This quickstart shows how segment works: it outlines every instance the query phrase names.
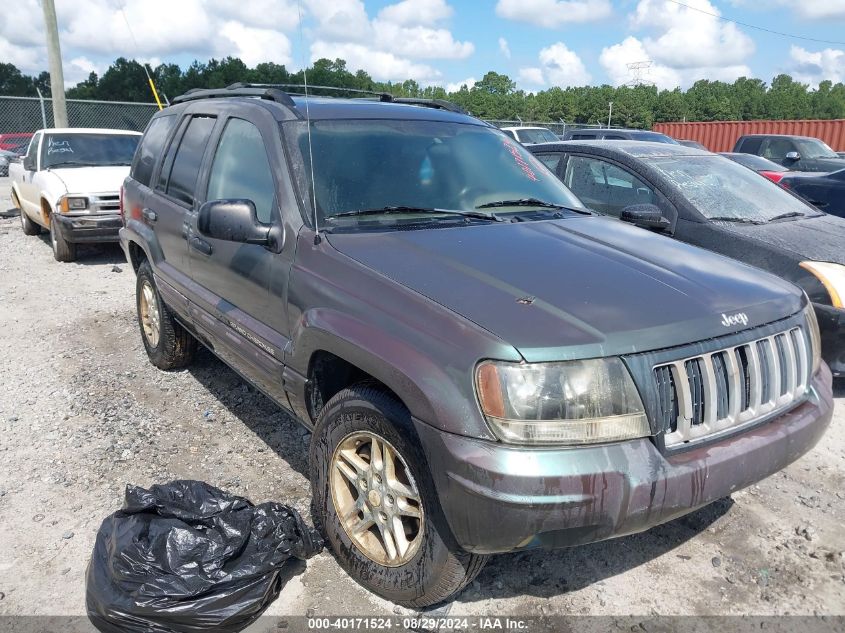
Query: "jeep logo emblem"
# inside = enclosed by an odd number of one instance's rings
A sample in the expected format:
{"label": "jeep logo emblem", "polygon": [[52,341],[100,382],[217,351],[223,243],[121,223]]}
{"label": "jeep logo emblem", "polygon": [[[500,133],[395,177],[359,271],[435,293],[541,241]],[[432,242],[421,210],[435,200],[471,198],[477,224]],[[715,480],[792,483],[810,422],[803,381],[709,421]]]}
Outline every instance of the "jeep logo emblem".
{"label": "jeep logo emblem", "polygon": [[721,323],[726,327],[735,326],[741,324],[746,327],[748,323],[748,318],[746,314],[741,312],[731,315],[722,314],[722,319]]}

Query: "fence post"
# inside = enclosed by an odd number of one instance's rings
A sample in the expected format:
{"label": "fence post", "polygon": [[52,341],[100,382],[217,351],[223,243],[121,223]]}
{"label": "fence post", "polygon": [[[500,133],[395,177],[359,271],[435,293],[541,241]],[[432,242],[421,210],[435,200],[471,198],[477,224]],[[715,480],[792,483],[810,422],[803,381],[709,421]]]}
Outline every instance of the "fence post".
{"label": "fence post", "polygon": [[43,127],[45,130],[48,126],[47,123],[46,114],[43,95],[38,87],[35,88],[38,94],[39,98],[41,113],[42,117]]}

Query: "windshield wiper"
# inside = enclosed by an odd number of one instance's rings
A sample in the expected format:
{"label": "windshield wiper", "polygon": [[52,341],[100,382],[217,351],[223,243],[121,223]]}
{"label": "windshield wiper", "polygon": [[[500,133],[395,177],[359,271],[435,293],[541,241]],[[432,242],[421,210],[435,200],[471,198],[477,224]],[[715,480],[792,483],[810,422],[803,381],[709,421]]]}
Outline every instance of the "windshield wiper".
{"label": "windshield wiper", "polygon": [[729,216],[717,216],[707,218],[711,221],[717,221],[739,223],[760,225],[766,223],[762,221],[754,220],[748,218],[744,218]]}
{"label": "windshield wiper", "polygon": [[455,215],[468,218],[499,222],[504,222],[508,221],[492,214],[469,211],[463,211],[399,205],[368,209],[361,209],[343,212],[326,217],[325,220],[330,221],[340,217],[391,214],[419,213],[443,215]]}
{"label": "windshield wiper", "polygon": [[523,198],[519,199],[505,200],[491,202],[476,206],[476,209],[511,207],[536,207],[560,210],[565,210],[586,215],[594,215],[589,210],[575,207],[570,207],[545,201],[535,198]]}
{"label": "windshield wiper", "polygon": [[806,214],[799,212],[787,212],[773,217],[767,220],[771,222],[776,220],[797,217],[805,217]]}
{"label": "windshield wiper", "polygon": [[62,161],[47,166],[46,168],[49,169],[66,166],[81,167],[98,166],[102,165],[98,163],[83,162],[69,161]]}

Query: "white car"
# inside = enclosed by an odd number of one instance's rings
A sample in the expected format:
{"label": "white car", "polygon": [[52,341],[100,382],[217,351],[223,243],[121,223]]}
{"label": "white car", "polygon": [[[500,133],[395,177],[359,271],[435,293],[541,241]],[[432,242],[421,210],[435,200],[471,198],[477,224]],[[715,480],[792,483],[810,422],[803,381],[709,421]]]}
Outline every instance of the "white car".
{"label": "white car", "polygon": [[9,175],[12,181],[12,201],[19,208],[23,232],[27,235],[38,235],[43,228],[49,230],[55,259],[64,262],[75,260],[77,243],[116,242],[122,222],[120,215],[120,188],[128,173],[141,133],[123,130],[87,128],[53,128],[40,130],[34,135],[22,160],[9,164]]}
{"label": "white car", "polygon": [[549,142],[557,142],[561,139],[547,128],[543,127],[520,126],[502,127],[501,130],[522,144],[526,145]]}

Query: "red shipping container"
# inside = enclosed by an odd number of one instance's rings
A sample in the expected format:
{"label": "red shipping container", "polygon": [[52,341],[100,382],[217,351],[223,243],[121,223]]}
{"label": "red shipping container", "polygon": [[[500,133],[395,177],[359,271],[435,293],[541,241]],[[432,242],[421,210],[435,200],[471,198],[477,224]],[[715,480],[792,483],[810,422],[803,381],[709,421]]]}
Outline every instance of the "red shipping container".
{"label": "red shipping container", "polygon": [[836,151],[845,151],[845,119],[833,120],[763,120],[741,121],[685,122],[656,123],[653,130],[669,135],[673,138],[695,140],[714,152],[731,152],[739,137],[748,134],[782,134],[807,136],[821,139]]}

